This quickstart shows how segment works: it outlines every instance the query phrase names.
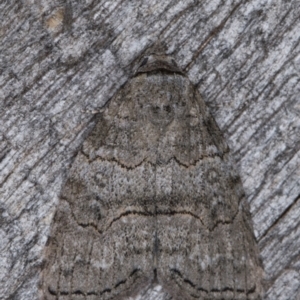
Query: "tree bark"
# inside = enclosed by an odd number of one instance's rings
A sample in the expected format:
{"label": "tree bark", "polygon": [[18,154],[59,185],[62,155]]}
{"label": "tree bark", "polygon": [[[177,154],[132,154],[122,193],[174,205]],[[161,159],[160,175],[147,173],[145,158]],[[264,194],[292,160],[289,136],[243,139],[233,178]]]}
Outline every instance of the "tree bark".
{"label": "tree bark", "polygon": [[[94,123],[94,116],[132,75],[134,65],[146,49],[158,41],[163,42],[193,83],[195,83],[228,141],[233,155],[238,165],[247,197],[250,204],[254,227],[265,271],[265,299],[300,299],[300,151],[300,105],[299,98],[300,48],[300,1],[236,0],[226,1],[196,0],[136,1],[124,0],[92,1],[1,0],[0,5],[0,170],[0,299],[38,299],[38,283],[44,248],[60,191],[76,152]],[[167,299],[166,295],[160,294],[160,298],[152,291],[149,299]]]}

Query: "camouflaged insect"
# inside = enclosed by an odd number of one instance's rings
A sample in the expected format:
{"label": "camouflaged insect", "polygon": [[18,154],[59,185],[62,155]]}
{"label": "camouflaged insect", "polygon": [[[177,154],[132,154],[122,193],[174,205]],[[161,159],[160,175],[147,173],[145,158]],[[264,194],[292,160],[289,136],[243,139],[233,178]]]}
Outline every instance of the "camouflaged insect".
{"label": "camouflaged insect", "polygon": [[99,117],[97,124],[84,143],[74,162],[67,182],[64,187],[53,223],[51,234],[45,252],[46,262],[41,281],[41,299],[84,299],[89,300],[128,299],[158,284],[174,299],[254,299],[261,299],[262,288],[260,282],[262,274],[249,211],[239,176],[229,155],[229,149],[220,131],[197,90],[180,69],[172,57],[153,53],[145,57],[131,80],[119,91]]}

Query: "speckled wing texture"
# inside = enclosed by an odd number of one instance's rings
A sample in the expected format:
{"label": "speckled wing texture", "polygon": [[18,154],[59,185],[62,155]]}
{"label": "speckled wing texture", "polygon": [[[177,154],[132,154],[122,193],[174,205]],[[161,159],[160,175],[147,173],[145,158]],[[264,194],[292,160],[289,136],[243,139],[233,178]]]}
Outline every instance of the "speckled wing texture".
{"label": "speckled wing texture", "polygon": [[50,237],[45,250],[46,261],[41,280],[41,299],[62,300],[131,299],[154,286],[160,285],[172,299],[230,300],[261,299],[262,288],[261,283],[262,270],[251,222],[251,218],[239,176],[229,155],[229,149],[219,129],[195,87],[178,67],[172,57],[152,53],[144,58],[132,79],[119,91],[99,117],[95,127],[84,143],[75,160],[66,183],[54,218]]}

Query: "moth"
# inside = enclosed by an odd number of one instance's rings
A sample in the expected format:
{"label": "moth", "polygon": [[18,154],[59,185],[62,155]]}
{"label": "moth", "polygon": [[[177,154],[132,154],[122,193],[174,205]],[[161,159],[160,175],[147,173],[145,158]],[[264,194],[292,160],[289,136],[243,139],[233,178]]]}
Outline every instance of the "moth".
{"label": "moth", "polygon": [[138,294],[158,284],[169,294],[171,299],[225,299],[254,300],[261,299],[262,293],[261,277],[262,271],[248,207],[240,179],[229,153],[229,149],[219,129],[199,93],[171,56],[154,52],[146,55],[132,78],[113,98],[98,119],[97,123],[74,160],[68,179],[62,191],[45,252],[46,261],[41,280],[41,299],[57,300],[78,299],[94,300],[99,299],[133,299]]}

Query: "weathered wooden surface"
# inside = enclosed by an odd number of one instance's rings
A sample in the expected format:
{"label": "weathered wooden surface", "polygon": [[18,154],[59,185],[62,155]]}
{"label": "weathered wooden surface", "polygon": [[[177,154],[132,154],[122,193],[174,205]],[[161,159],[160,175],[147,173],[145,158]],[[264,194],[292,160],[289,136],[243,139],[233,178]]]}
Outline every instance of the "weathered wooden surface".
{"label": "weathered wooden surface", "polygon": [[[299,82],[300,64],[300,1],[270,1],[264,0],[242,1],[154,1],[64,1],[2,0],[0,4],[0,180],[0,283],[0,299],[37,299],[39,265],[60,190],[76,151],[93,125],[93,116],[118,90],[130,77],[134,63],[148,47],[158,40],[164,41],[168,49],[198,88],[228,140],[237,162],[251,209],[255,229],[266,274],[266,299],[298,299],[300,295],[300,181],[300,146],[300,86]],[[148,299],[164,299],[160,297],[149,295]]]}

